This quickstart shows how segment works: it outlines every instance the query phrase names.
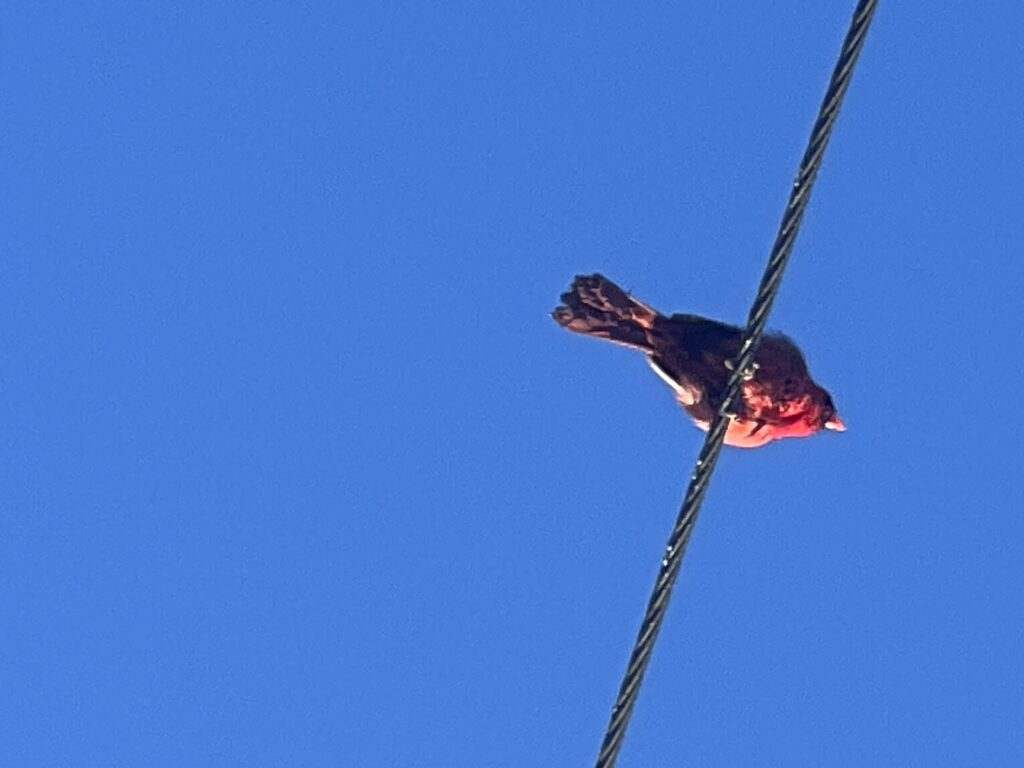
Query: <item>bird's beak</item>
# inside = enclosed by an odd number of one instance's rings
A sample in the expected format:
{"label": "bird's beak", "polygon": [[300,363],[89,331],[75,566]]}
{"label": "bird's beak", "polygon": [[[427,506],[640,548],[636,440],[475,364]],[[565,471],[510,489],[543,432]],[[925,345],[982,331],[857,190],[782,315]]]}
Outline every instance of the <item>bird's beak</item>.
{"label": "bird's beak", "polygon": [[830,430],[840,432],[846,431],[846,427],[843,421],[835,414],[831,419],[824,424],[824,428]]}

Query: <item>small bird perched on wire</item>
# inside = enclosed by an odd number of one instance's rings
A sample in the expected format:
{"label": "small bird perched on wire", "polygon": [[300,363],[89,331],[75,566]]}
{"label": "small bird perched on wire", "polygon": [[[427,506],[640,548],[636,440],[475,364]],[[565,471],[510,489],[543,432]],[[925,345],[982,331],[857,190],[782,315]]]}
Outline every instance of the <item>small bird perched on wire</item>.
{"label": "small bird perched on wire", "polygon": [[[744,336],[741,328],[697,316],[681,314],[665,316],[636,299],[601,274],[577,277],[552,314],[555,321],[570,331],[615,342],[644,352],[653,370],[674,390],[678,401],[699,428],[707,431],[725,393],[732,365]],[[743,381],[740,401],[732,406],[733,413],[724,441],[729,446],[755,448],[781,438],[810,436],[822,430],[845,431],[845,426],[837,414],[830,394],[811,379],[803,355],[790,339],[780,334],[766,334],[756,354],[754,369]]]}

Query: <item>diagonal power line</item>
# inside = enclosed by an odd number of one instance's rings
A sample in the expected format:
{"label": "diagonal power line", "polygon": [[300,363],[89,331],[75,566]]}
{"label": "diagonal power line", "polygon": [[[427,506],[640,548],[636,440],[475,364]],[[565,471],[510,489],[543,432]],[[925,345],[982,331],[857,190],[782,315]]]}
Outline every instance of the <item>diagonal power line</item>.
{"label": "diagonal power line", "polygon": [[745,378],[754,368],[754,359],[796,238],[825,149],[876,8],[877,0],[860,0],[857,6],[795,179],[788,203],[748,320],[745,334],[722,401],[699,456],[665,552],[650,600],[616,700],[596,764],[596,768],[612,768],[616,761],[650,658],[684,554],[723,444],[731,407]]}

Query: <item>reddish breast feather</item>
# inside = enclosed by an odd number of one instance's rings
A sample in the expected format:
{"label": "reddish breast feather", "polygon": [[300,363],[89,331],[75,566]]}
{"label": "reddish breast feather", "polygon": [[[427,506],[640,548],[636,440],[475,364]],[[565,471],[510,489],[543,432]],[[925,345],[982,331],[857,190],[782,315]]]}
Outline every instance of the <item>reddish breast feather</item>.
{"label": "reddish breast feather", "polygon": [[745,448],[754,448],[762,446],[778,438],[775,432],[775,427],[763,424],[759,430],[757,423],[742,419],[734,419],[727,429],[724,441],[726,445]]}
{"label": "reddish breast feather", "polygon": [[[724,441],[726,445],[745,448],[756,448],[778,439],[810,436],[818,431],[815,418],[817,410],[812,398],[808,395],[782,397],[772,382],[753,380],[744,384],[741,391],[743,405],[738,416],[731,421],[727,429]],[[684,405],[698,427],[705,431],[709,428],[708,420]]]}
{"label": "reddish breast feather", "polygon": [[[754,448],[763,446],[772,441],[790,437],[804,437],[812,435],[817,431],[802,415],[787,422],[771,424],[740,418],[733,419],[727,428],[724,443],[729,446],[745,448]],[[708,422],[694,418],[694,423],[705,432],[710,428]]]}

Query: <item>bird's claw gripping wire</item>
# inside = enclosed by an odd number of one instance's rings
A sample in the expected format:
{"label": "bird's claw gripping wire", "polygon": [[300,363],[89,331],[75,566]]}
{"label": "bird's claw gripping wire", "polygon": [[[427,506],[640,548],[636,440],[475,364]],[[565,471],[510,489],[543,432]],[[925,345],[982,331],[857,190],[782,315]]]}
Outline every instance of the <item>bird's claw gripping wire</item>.
{"label": "bird's claw gripping wire", "polygon": [[[760,367],[756,361],[751,363],[750,367],[744,370],[741,375],[741,380],[745,382],[751,381],[755,378],[757,371]],[[735,370],[735,362],[731,360],[726,360],[724,364],[725,368],[731,372]]]}

